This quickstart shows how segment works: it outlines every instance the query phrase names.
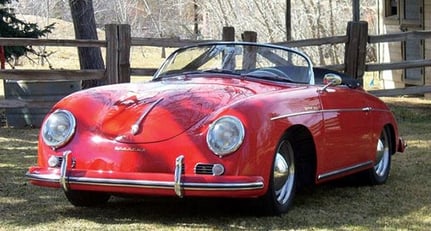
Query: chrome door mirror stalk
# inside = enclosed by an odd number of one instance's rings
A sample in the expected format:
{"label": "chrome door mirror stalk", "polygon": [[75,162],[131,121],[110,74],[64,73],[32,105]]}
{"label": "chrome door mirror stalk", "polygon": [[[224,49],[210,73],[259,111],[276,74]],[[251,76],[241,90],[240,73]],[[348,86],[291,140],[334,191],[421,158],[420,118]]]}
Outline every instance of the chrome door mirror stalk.
{"label": "chrome door mirror stalk", "polygon": [[341,85],[342,81],[342,77],[337,74],[333,73],[328,73],[324,75],[323,82],[325,84],[324,87],[319,90],[319,91],[323,92],[324,91],[330,86],[336,86]]}

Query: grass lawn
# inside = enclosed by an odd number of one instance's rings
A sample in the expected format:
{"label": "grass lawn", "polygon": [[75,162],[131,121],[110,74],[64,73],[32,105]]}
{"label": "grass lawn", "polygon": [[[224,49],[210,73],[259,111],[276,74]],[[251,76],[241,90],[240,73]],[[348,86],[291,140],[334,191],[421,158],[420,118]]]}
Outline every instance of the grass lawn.
{"label": "grass lawn", "polygon": [[290,212],[279,217],[257,217],[248,205],[247,201],[206,199],[148,198],[113,198],[105,207],[95,208],[77,208],[69,204],[61,190],[41,188],[29,184],[24,176],[27,168],[35,163],[37,147],[37,129],[20,129],[0,128],[0,230],[93,230],[97,229],[112,230],[155,230],[193,230],[197,229],[214,230],[260,230],[264,229],[281,230],[430,230],[431,223],[431,101],[414,98],[387,98],[400,123],[401,132],[410,145],[405,153],[394,155],[390,179],[385,185],[372,187],[353,185],[348,182],[340,182],[319,186],[313,191],[296,197],[293,208]]}

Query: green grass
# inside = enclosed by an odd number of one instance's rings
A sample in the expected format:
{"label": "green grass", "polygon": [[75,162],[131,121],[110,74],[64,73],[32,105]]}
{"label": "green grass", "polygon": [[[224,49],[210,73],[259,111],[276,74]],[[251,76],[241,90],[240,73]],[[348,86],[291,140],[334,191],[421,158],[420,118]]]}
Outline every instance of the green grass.
{"label": "green grass", "polygon": [[291,211],[279,217],[257,217],[247,201],[233,200],[158,198],[131,198],[127,199],[115,198],[104,207],[96,208],[76,208],[69,204],[61,190],[43,188],[30,185],[24,175],[28,167],[36,162],[37,129],[20,129],[0,128],[0,230],[138,230],[220,230],[268,230],[393,230],[430,230],[431,223],[431,101],[423,101],[410,103],[408,98],[394,102],[388,100],[400,123],[400,129],[409,146],[405,153],[393,156],[392,172],[386,185],[372,187],[355,185],[348,182],[340,182],[319,186],[314,191],[297,196]]}

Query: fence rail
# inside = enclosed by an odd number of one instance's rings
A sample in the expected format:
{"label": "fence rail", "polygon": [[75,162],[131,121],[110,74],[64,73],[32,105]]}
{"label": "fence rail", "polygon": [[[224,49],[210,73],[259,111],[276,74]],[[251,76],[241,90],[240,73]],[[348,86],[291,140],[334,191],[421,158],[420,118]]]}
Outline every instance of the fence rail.
{"label": "fence rail", "polygon": [[[402,42],[408,40],[423,40],[431,38],[431,33],[430,29],[425,31],[412,31],[396,33],[391,34],[379,35],[368,35],[368,43],[371,44],[383,43],[394,42]],[[427,66],[431,66],[431,59],[423,59],[419,60],[408,60],[397,62],[388,63],[372,64],[366,64],[366,71],[374,71],[391,70],[411,68],[422,67]]]}
{"label": "fence rail", "polygon": [[[0,79],[17,80],[82,80],[101,79],[105,78],[105,70],[28,70],[8,69],[4,69],[0,71]],[[102,40],[81,40],[59,39],[46,39],[12,38],[0,38],[0,46],[53,46],[76,47],[106,47],[107,42]]]}
{"label": "fence rail", "polygon": [[25,38],[0,38],[0,45],[5,46],[29,46],[33,45],[42,46],[55,46],[76,47],[106,47],[106,41],[100,40],[82,40],[62,39],[45,39]]}
{"label": "fence rail", "polygon": [[6,69],[0,71],[0,78],[11,80],[77,80],[77,81],[81,80],[104,79],[105,77],[105,70],[24,70]]}

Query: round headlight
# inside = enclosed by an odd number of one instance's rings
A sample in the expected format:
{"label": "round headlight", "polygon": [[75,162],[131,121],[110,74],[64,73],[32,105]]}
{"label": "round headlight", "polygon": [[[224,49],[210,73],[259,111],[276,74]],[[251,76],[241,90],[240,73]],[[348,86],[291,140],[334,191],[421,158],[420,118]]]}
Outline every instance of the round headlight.
{"label": "round headlight", "polygon": [[220,118],[211,124],[208,131],[207,136],[207,143],[209,148],[217,155],[222,156],[231,153],[235,151],[239,148],[243,141],[245,133],[243,124],[241,122],[238,118],[231,116],[225,116]]}
{"label": "round headlight", "polygon": [[76,122],[74,117],[71,112],[64,110],[58,110],[50,114],[42,126],[42,136],[43,140],[47,145],[53,147],[51,148],[56,148],[60,147],[68,142],[74,133],[75,131]]}

